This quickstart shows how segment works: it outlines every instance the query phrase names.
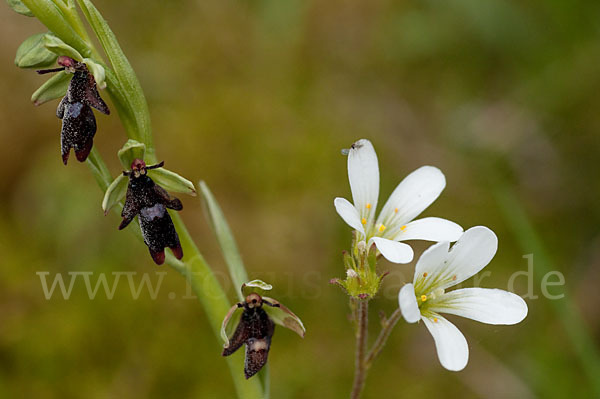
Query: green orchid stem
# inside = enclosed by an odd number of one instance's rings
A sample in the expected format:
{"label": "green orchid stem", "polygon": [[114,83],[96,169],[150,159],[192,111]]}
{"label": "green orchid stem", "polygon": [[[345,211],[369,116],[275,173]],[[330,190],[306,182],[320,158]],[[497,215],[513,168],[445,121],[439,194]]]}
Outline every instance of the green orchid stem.
{"label": "green orchid stem", "polygon": [[368,332],[368,299],[363,300],[357,300],[356,320],[357,324],[356,331],[356,345],[355,368],[355,376],[351,395],[351,399],[358,399],[360,396],[364,386],[368,369],[367,370],[365,359],[367,346]]}
{"label": "green orchid stem", "polygon": [[365,365],[368,370],[385,345],[388,339],[391,332],[399,320],[401,316],[401,312],[399,308],[392,313],[389,319],[388,319],[383,322],[382,329],[374,344],[372,348],[367,355],[365,359]]}

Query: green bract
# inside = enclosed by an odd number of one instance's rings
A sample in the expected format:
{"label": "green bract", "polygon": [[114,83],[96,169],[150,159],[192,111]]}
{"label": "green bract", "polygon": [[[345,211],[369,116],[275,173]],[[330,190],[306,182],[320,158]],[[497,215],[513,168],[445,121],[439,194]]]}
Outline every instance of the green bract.
{"label": "green bract", "polygon": [[48,50],[44,45],[44,41],[45,33],[40,33],[29,37],[21,44],[16,53],[15,61],[15,65],[21,68],[32,68],[45,67],[54,64],[57,58],[56,54]]}

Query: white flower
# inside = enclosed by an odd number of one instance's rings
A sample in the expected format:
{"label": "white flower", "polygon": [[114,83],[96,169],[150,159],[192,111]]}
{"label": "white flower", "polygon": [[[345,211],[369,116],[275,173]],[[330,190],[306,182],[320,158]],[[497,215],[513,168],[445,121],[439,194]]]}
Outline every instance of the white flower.
{"label": "white flower", "polygon": [[462,370],[467,365],[469,352],[466,340],[459,329],[438,313],[447,313],[472,319],[484,323],[498,325],[510,325],[518,323],[526,317],[528,309],[524,300],[517,295],[500,289],[466,288],[445,292],[445,290],[473,276],[485,267],[495,255],[497,248],[497,237],[489,228],[478,226],[468,229],[449,251],[449,242],[441,242],[433,245],[423,253],[417,263],[413,283],[404,285],[399,293],[399,304],[401,312],[407,322],[412,323],[422,320],[434,339],[438,356],[442,366],[449,370],[456,371]]}
{"label": "white flower", "polygon": [[462,227],[455,223],[441,218],[429,217],[414,221],[412,220],[420,214],[439,196],[446,184],[444,174],[438,169],[431,166],[424,166],[411,173],[395,188],[376,220],[375,215],[379,192],[379,173],[377,157],[370,140],[362,139],[352,145],[348,155],[348,173],[354,205],[344,198],[335,198],[334,204],[338,213],[346,223],[359,232],[370,248],[373,243],[385,258],[394,263],[410,263],[413,258],[413,250],[409,245],[399,242],[404,240],[455,241],[460,237],[463,231]]}

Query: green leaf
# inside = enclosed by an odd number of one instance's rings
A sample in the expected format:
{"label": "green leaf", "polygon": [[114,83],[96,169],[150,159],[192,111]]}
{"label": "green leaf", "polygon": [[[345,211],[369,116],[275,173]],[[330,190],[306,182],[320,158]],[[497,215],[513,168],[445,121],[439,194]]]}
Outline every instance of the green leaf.
{"label": "green leaf", "polygon": [[22,2],[34,15],[42,23],[53,33],[67,44],[75,49],[81,54],[86,57],[91,56],[91,51],[88,45],[75,31],[60,10],[52,0],[22,0]]}
{"label": "green leaf", "polygon": [[188,194],[194,196],[196,195],[196,191],[192,182],[173,172],[164,168],[160,168],[154,169],[148,171],[149,176],[159,185],[166,189],[168,191]]}
{"label": "green leaf", "polygon": [[121,200],[125,197],[128,185],[128,178],[121,173],[110,185],[107,189],[104,196],[102,203],[102,208],[105,214],[106,215],[114,205],[118,204]]}
{"label": "green leaf", "polygon": [[306,330],[300,318],[297,316],[286,307],[282,304],[272,298],[266,297],[263,296],[263,300],[266,300],[273,304],[279,305],[278,307],[264,306],[262,307],[268,314],[276,324],[278,324],[295,332],[300,336],[304,338]]}
{"label": "green leaf", "polygon": [[22,15],[33,17],[34,15],[29,9],[22,1],[18,0],[7,0],[8,5],[16,12]]}
{"label": "green leaf", "polygon": [[135,159],[139,159],[143,160],[145,155],[146,146],[138,141],[131,139],[129,139],[118,152],[118,156],[124,169],[129,170],[132,164]]}
{"label": "green leaf", "polygon": [[43,41],[43,38],[47,35],[44,33],[40,33],[29,37],[21,44],[16,53],[15,61],[15,65],[21,68],[32,68],[45,67],[53,64],[57,60],[57,55],[45,48]]}
{"label": "green leaf", "polygon": [[56,36],[50,34],[46,34],[43,38],[43,44],[47,50],[48,50],[59,56],[67,56],[79,62],[83,61],[82,55],[75,49]]}
{"label": "green leaf", "polygon": [[34,92],[30,100],[37,106],[49,101],[65,96],[69,83],[73,75],[65,72],[64,70],[56,74],[49,79],[39,88]]}
{"label": "green leaf", "polygon": [[[155,162],[154,151],[148,107],[142,90],[138,80],[128,60],[122,50],[114,34],[102,16],[93,4],[88,0],[77,0],[87,20],[97,36],[111,64],[115,75],[119,83],[117,87],[111,88],[111,92],[116,96],[119,103],[127,108],[127,110],[119,110],[119,114],[124,111],[127,118],[133,117],[135,121],[135,131],[128,130],[129,137],[145,143],[150,162]],[[119,93],[115,93],[118,89]]]}
{"label": "green leaf", "polygon": [[[244,266],[234,237],[224,216],[220,207],[208,187],[204,181],[200,181],[199,185],[206,212],[204,213],[208,216],[209,222],[218,241],[229,271],[234,287],[240,287],[248,280],[248,276]],[[244,299],[242,293],[238,290],[238,296],[240,300]]]}
{"label": "green leaf", "polygon": [[106,78],[106,73],[104,67],[100,64],[96,62],[89,58],[84,58],[82,63],[85,63],[88,69],[93,75],[97,85],[101,89],[105,89],[107,85],[105,80]]}

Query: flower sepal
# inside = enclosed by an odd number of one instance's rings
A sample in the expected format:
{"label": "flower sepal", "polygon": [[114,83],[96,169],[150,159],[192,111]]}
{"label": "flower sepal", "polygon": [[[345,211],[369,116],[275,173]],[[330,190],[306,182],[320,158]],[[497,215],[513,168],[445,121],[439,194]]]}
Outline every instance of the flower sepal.
{"label": "flower sepal", "polygon": [[347,252],[343,252],[343,259],[346,270],[346,278],[342,280],[338,278],[330,280],[330,283],[339,285],[349,296],[360,299],[371,299],[376,295],[380,288],[382,279],[387,273],[381,275],[377,274],[376,267],[376,258],[375,251],[369,251],[372,253],[367,253],[364,241],[360,241],[355,247],[352,252],[358,255],[356,259]]}

